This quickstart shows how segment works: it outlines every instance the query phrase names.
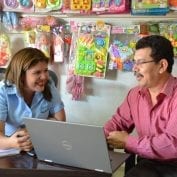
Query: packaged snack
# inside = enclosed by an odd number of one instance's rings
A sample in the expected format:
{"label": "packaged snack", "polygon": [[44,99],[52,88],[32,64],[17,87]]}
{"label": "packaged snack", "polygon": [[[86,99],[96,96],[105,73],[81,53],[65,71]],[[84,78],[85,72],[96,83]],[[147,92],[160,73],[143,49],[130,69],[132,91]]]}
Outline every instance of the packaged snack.
{"label": "packaged snack", "polygon": [[5,67],[10,59],[11,56],[10,43],[9,37],[5,34],[4,33],[0,33],[0,67],[3,67],[1,66]]}
{"label": "packaged snack", "polygon": [[34,4],[33,0],[3,0],[4,4],[4,10],[6,11],[21,12],[25,12],[23,11],[28,12],[33,12],[34,10]]}

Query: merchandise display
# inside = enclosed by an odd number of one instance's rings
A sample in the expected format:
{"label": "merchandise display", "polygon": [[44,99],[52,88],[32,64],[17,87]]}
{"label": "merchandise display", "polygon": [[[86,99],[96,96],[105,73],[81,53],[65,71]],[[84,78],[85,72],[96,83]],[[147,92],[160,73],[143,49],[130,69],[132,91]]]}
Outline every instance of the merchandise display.
{"label": "merchandise display", "polygon": [[[176,17],[170,17],[171,21],[165,16],[169,11],[169,8],[167,0],[159,1],[142,1],[136,0],[132,2],[130,8],[130,1],[122,0],[107,1],[92,0],[74,1],[63,0],[65,1],[55,0],[5,0],[1,1],[2,7],[1,16],[3,28],[7,29],[7,36],[15,36],[16,33],[21,35],[21,39],[25,47],[35,47],[42,50],[50,59],[52,64],[59,63],[63,68],[67,65],[66,69],[68,81],[68,90],[73,96],[73,100],[79,100],[84,92],[84,78],[87,77],[100,78],[105,79],[109,70],[132,71],[133,65],[132,61],[134,52],[134,48],[136,41],[145,35],[158,34],[162,35],[171,40],[174,47],[175,56],[177,56],[176,33]],[[0,66],[5,67],[10,59],[11,48],[9,47],[6,53],[1,52],[1,62]],[[13,46],[11,37],[5,40],[1,34],[0,39],[0,43],[1,51],[5,51],[3,47],[6,43],[3,41],[8,41],[8,46]],[[154,19],[151,18],[152,15],[157,15],[161,20],[153,24]],[[175,6],[174,1],[169,1],[170,6]],[[74,20],[75,26],[71,25]],[[148,17],[143,15],[150,15]],[[94,17],[92,22],[92,16]],[[70,84],[71,82],[76,84]]]}

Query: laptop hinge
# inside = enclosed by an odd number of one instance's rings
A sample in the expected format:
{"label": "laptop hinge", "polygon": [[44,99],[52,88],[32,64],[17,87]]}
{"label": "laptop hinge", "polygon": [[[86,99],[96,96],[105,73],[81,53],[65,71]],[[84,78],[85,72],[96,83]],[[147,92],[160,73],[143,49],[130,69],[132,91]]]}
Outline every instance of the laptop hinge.
{"label": "laptop hinge", "polygon": [[49,163],[53,163],[53,161],[48,159],[44,159],[44,161]]}
{"label": "laptop hinge", "polygon": [[104,172],[104,170],[100,169],[93,169],[96,171],[100,172]]}

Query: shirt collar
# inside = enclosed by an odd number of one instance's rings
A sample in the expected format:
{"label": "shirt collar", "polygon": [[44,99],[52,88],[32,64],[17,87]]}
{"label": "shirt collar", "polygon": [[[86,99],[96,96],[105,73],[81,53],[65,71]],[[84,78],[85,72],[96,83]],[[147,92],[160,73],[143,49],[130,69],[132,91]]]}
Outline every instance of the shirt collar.
{"label": "shirt collar", "polygon": [[[176,77],[170,76],[165,85],[164,86],[164,87],[160,93],[158,94],[161,95],[171,96],[173,92],[174,88],[176,88],[177,86],[177,81]],[[146,95],[148,91],[148,90],[149,89],[145,88],[140,87],[139,90],[139,94],[142,95]]]}
{"label": "shirt collar", "polygon": [[13,84],[9,84],[11,85],[6,86],[6,93],[9,94],[18,94],[18,92],[16,86]]}
{"label": "shirt collar", "polygon": [[163,93],[168,96],[171,96],[173,94],[173,90],[177,87],[177,81],[176,77],[170,76],[166,83],[162,92]]}

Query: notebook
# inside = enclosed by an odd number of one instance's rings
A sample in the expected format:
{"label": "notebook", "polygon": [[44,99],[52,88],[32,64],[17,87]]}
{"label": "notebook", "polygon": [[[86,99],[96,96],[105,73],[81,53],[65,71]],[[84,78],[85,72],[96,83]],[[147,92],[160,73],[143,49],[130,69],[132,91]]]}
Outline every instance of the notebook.
{"label": "notebook", "polygon": [[[86,169],[99,171],[101,172],[112,173],[127,159],[129,155],[124,153],[117,153],[113,152],[110,154],[108,150],[106,141],[103,129],[104,128],[100,126],[81,124],[73,123],[57,121],[50,120],[46,120],[34,118],[25,118],[25,124],[28,131],[31,137],[32,142],[37,156],[39,160],[43,160],[47,162],[50,162],[64,165]],[[114,160],[118,161],[115,164]],[[113,157],[110,155],[114,153]]]}
{"label": "notebook", "polygon": [[4,149],[6,150],[0,149],[0,157],[8,156],[20,154],[20,149],[11,148],[9,149]]}

